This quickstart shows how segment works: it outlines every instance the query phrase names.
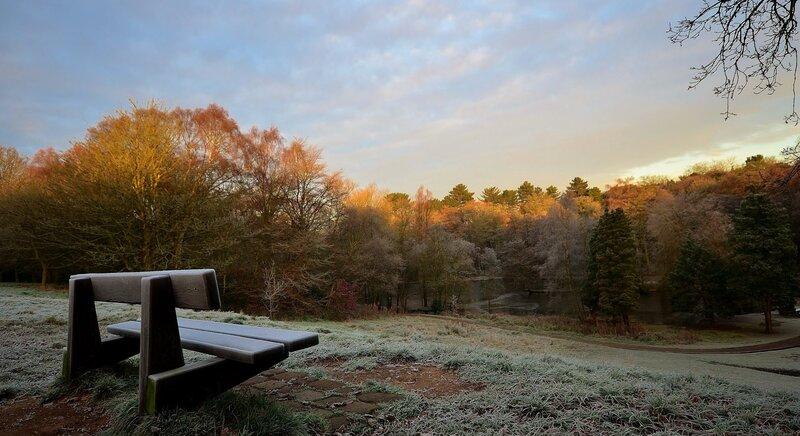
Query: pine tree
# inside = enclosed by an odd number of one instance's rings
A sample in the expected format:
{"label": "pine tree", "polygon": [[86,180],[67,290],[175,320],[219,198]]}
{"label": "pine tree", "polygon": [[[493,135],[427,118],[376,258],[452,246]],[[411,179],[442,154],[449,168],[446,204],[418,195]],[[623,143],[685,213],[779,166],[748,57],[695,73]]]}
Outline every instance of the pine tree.
{"label": "pine tree", "polygon": [[518,195],[516,190],[511,190],[505,189],[501,194],[501,203],[511,206],[514,206],[518,204]]}
{"label": "pine tree", "polygon": [[497,187],[493,186],[492,187],[488,187],[484,189],[481,196],[481,200],[488,203],[498,204],[502,202],[501,192]]}
{"label": "pine tree", "polygon": [[579,177],[574,177],[566,189],[566,193],[574,197],[579,197],[588,195],[589,187],[588,182],[583,179]]}
{"label": "pine tree", "polygon": [[546,188],[546,194],[554,198],[558,198],[560,194],[558,188],[552,185],[551,185]]}
{"label": "pine tree", "polygon": [[727,287],[725,266],[721,258],[692,239],[688,237],[681,247],[680,255],[673,269],[666,280],[671,292],[672,307],[674,311],[687,313],[691,314],[695,321],[704,322],[712,322],[719,316],[729,315],[736,311],[733,304],[736,300],[730,295]]}
{"label": "pine tree", "polygon": [[752,296],[760,305],[764,315],[765,332],[772,333],[772,309],[788,299],[793,299],[796,286],[796,261],[797,253],[792,238],[788,217],[785,210],[774,203],[763,193],[752,193],[743,199],[733,218],[733,229],[730,240],[733,251],[733,261],[737,274],[734,284],[741,289],[744,294]]}
{"label": "pine tree", "polygon": [[603,197],[602,192],[599,187],[593,187],[589,189],[588,189],[586,195],[590,197],[599,202],[602,202]]}
{"label": "pine tree", "polygon": [[623,322],[627,329],[630,325],[629,316],[638,303],[637,283],[635,261],[635,243],[631,224],[623,210],[619,209],[610,212],[606,210],[589,240],[588,278],[583,298],[584,303],[594,312],[601,312]]}
{"label": "pine tree", "polygon": [[525,181],[518,187],[517,192],[518,198],[520,202],[524,202],[527,198],[534,194],[536,188],[533,184],[528,181]]}
{"label": "pine tree", "polygon": [[444,205],[454,207],[462,206],[474,200],[474,193],[469,191],[467,187],[463,184],[459,183],[453,187],[446,197],[445,196],[442,202]]}

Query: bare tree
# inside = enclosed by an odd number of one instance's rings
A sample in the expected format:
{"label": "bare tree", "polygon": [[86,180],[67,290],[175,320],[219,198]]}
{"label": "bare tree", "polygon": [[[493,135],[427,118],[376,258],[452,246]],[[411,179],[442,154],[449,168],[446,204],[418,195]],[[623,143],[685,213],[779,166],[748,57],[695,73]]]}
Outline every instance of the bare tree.
{"label": "bare tree", "polygon": [[785,148],[782,152],[787,161],[793,167],[788,172],[781,182],[781,185],[785,187],[789,186],[789,182],[800,174],[800,140],[799,138],[793,146]]}
{"label": "bare tree", "polygon": [[273,318],[281,301],[285,296],[285,294],[289,286],[288,282],[279,277],[276,271],[276,267],[274,261],[268,266],[264,266],[262,269],[263,287],[262,300],[267,308],[269,317]]}
{"label": "bare tree", "polygon": [[797,30],[796,9],[797,0],[702,0],[702,6],[696,15],[680,20],[667,31],[671,43],[680,44],[710,34],[720,50],[706,63],[692,68],[695,73],[688,88],[693,89],[710,76],[720,74],[722,78],[713,91],[726,100],[724,115],[725,119],[733,115],[731,104],[733,99],[751,84],[754,92],[772,94],[780,84],[779,75],[783,72],[791,72],[793,97],[791,112],[784,121],[797,124],[799,120],[796,108],[796,87],[798,55],[794,42]]}

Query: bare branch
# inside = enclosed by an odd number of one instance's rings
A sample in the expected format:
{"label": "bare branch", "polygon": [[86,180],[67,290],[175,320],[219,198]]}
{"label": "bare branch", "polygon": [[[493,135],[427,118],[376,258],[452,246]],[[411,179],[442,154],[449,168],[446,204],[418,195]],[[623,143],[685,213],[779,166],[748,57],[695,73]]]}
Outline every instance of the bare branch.
{"label": "bare branch", "polygon": [[694,88],[711,76],[720,75],[722,80],[714,86],[714,93],[725,99],[725,111],[721,114],[727,119],[735,114],[732,110],[732,100],[750,86],[755,94],[765,93],[772,94],[781,84],[779,80],[781,73],[788,72],[792,73],[792,108],[784,121],[797,125],[800,120],[796,108],[796,87],[798,63],[798,56],[794,41],[797,32],[796,7],[797,0],[703,0],[703,6],[695,16],[681,20],[668,30],[668,37],[672,43],[681,45],[686,42],[710,34],[720,50],[706,63],[692,68],[693,74],[688,89]]}

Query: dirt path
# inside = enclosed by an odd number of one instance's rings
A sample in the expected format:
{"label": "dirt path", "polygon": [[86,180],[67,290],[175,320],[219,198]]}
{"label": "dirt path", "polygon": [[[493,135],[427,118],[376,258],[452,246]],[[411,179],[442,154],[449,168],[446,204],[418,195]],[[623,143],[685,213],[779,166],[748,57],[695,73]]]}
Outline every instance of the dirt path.
{"label": "dirt path", "polygon": [[657,346],[641,344],[628,344],[596,339],[582,338],[564,334],[541,332],[533,333],[520,329],[493,325],[470,319],[439,315],[418,314],[418,316],[464,323],[493,328],[507,331],[520,332],[552,338],[573,341],[595,345],[599,345],[614,348],[641,351],[651,351],[686,354],[736,354],[755,353],[781,350],[800,347],[800,336],[793,337],[781,340],[765,343],[740,346],[711,348],[692,348]]}

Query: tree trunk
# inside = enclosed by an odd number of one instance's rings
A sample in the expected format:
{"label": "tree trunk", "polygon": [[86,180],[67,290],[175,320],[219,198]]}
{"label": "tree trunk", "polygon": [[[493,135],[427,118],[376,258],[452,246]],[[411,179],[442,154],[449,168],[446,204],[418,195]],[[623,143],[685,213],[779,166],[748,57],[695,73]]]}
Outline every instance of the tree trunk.
{"label": "tree trunk", "polygon": [[773,332],[772,323],[772,304],[771,299],[767,298],[765,302],[764,307],[764,313],[765,333],[769,334]]}
{"label": "tree trunk", "polygon": [[43,288],[46,286],[48,278],[48,270],[47,265],[43,262],[41,262],[41,269],[42,267],[41,276],[41,287]]}

